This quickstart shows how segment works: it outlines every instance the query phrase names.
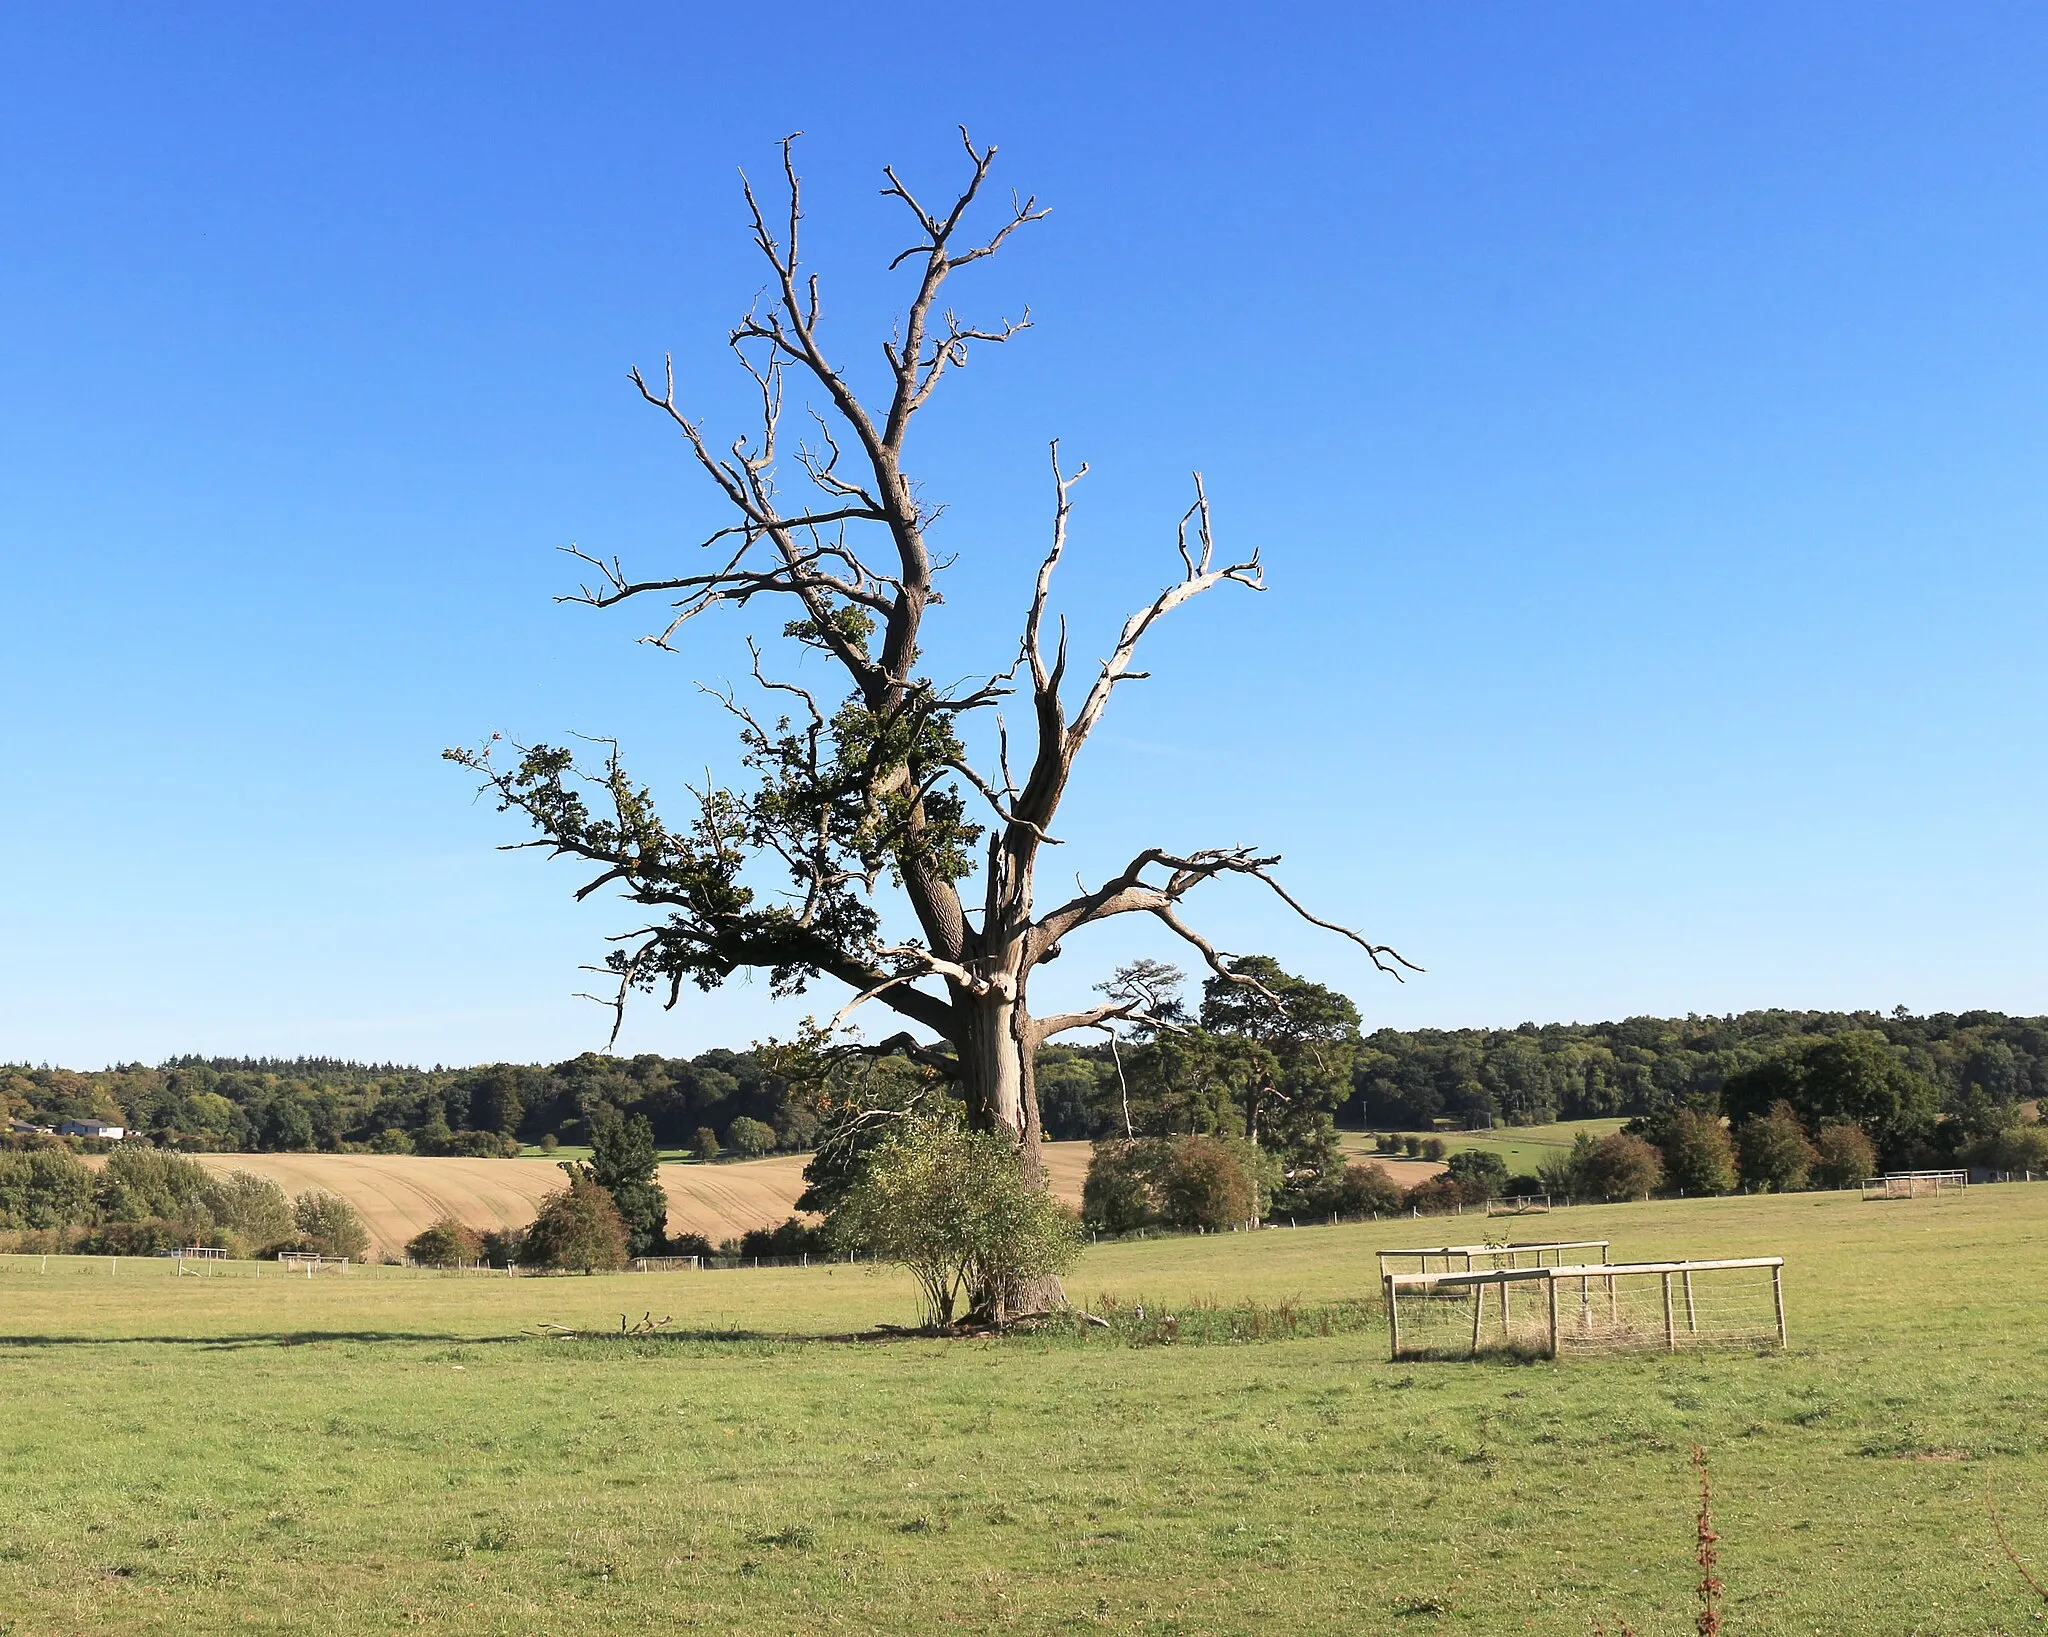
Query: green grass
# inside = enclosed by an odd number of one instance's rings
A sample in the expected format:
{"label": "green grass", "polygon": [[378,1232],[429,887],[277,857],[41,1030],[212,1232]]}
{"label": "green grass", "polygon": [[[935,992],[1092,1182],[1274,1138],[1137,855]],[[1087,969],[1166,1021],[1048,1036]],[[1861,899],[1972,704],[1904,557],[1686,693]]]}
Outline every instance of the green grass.
{"label": "green grass", "polygon": [[[1500,1154],[1511,1174],[1533,1174],[1541,1160],[1568,1154],[1578,1133],[1584,1132],[1595,1140],[1619,1130],[1627,1122],[1621,1118],[1604,1118],[1522,1127],[1504,1127],[1483,1131],[1437,1131],[1412,1133],[1419,1137],[1435,1136],[1444,1142],[1447,1154],[1470,1148]],[[1374,1145],[1369,1135],[1345,1133],[1347,1147],[1356,1153],[1370,1156]]]}
{"label": "green grass", "polygon": [[[1114,1338],[854,1344],[806,1338],[913,1318],[912,1291],[897,1274],[846,1268],[514,1281],[370,1269],[310,1281],[246,1267],[180,1280],[164,1263],[0,1257],[0,1626],[7,1633],[334,1632],[571,1633],[679,1627],[724,1632],[1549,1633],[1585,1637],[1592,1617],[1626,1617],[1644,1637],[1691,1631],[1690,1443],[1712,1455],[1729,1596],[1727,1633],[1988,1633],[2038,1629],[1984,1517],[1988,1479],[2024,1552],[2048,1555],[2048,1348],[2034,1272],[2048,1246],[2048,1189],[2013,1186],[1894,1205],[1823,1195],[1584,1208],[1546,1217],[1546,1233],[1611,1238],[1619,1255],[1785,1253],[1793,1345],[1790,1354],[1390,1366],[1377,1330],[1228,1345],[1130,1346]],[[1250,1300],[1306,1308],[1373,1297],[1371,1249],[1402,1234],[1390,1225],[1100,1245],[1067,1282],[1077,1300],[1164,1312]],[[603,1329],[650,1308],[676,1322],[655,1340],[545,1341],[523,1334],[541,1321]]]}

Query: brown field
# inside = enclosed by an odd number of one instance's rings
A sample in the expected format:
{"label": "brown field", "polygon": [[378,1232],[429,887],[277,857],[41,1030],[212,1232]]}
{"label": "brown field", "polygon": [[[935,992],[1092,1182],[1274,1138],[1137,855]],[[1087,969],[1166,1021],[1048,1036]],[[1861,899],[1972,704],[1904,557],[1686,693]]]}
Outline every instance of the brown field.
{"label": "brown field", "polygon": [[[395,1253],[422,1228],[447,1215],[478,1228],[523,1226],[532,1219],[542,1198],[563,1184],[556,1165],[532,1159],[490,1159],[306,1153],[194,1155],[192,1156],[216,1174],[244,1170],[275,1179],[288,1195],[319,1188],[346,1198],[361,1215],[380,1253]],[[755,1228],[776,1226],[794,1213],[807,1155],[782,1155],[759,1160],[716,1164],[663,1164],[658,1175],[670,1202],[668,1227],[671,1234],[697,1233],[717,1243]],[[1087,1142],[1048,1143],[1044,1150],[1050,1185],[1059,1197],[1078,1207],[1091,1149]],[[1442,1168],[1425,1161],[1381,1161],[1399,1184],[1409,1186]]]}

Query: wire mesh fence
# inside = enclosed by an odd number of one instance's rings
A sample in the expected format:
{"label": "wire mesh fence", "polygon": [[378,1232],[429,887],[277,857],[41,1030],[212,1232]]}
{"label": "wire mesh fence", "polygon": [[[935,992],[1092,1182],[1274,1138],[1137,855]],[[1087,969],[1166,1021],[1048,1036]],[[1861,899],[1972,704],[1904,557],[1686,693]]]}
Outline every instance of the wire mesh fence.
{"label": "wire mesh fence", "polygon": [[1557,1357],[1638,1351],[1678,1351],[1717,1347],[1783,1346],[1786,1342],[1781,1257],[1654,1263],[1613,1263],[1388,1274],[1385,1279],[1391,1355],[1400,1358],[1466,1358],[1488,1353]]}
{"label": "wire mesh fence", "polygon": [[1962,1170],[1935,1170],[1892,1173],[1865,1180],[1862,1186],[1863,1196],[1866,1200],[1908,1199],[1966,1189],[1969,1182],[1969,1172]]}

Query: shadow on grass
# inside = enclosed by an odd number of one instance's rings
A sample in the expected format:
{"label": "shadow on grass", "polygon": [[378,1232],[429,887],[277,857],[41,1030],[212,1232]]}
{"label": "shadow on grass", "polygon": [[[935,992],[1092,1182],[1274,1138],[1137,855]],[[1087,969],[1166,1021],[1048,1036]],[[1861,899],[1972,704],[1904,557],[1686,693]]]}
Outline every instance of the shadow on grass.
{"label": "shadow on grass", "polygon": [[475,1344],[480,1338],[440,1332],[346,1331],[335,1330],[215,1335],[134,1335],[96,1336],[0,1335],[0,1349],[103,1347],[138,1345],[184,1346],[210,1351],[228,1351],[264,1347],[285,1347],[331,1343],[442,1343]]}

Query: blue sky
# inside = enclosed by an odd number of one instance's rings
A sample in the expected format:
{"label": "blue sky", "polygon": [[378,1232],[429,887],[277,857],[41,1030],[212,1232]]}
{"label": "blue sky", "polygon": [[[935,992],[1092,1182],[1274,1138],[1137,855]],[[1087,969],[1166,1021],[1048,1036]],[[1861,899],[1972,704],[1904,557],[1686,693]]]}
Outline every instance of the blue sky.
{"label": "blue sky", "polygon": [[[1257,896],[1219,892],[1202,924],[1354,995],[1371,1025],[1478,1025],[1781,1005],[2048,1010],[2044,644],[2048,341],[2048,14],[2011,5],[1479,5],[1070,8],[66,5],[0,16],[0,549],[9,618],[0,653],[0,1057],[86,1066],[194,1050],[453,1062],[560,1057],[603,1044],[605,1018],[573,993],[623,907],[569,903],[570,871],[492,848],[517,836],[437,753],[488,734],[614,733],[659,785],[732,766],[730,734],[693,686],[740,672],[739,626],[704,622],[681,658],[635,646],[646,617],[559,607],[569,541],[655,566],[719,518],[623,375],[673,349],[689,401],[734,431],[743,406],[721,339],[762,280],[745,244],[734,170],[773,171],[775,138],[803,128],[814,251],[848,348],[872,347],[900,298],[880,269],[901,238],[874,186],[885,161],[935,190],[957,174],[956,122],[1001,145],[998,176],[1054,213],[958,292],[974,314],[1033,312],[1029,335],[974,364],[930,414],[917,460],[961,558],[932,650],[941,674],[1007,663],[1022,588],[1046,531],[1045,440],[1089,462],[1063,594],[1086,653],[1163,580],[1191,468],[1205,473],[1225,543],[1263,546],[1272,590],[1207,598],[1155,644],[1152,681],[1121,695],[1066,813],[1063,868],[1094,877],[1144,844],[1261,843],[1315,906],[1398,945],[1430,970],[1399,988]],[[687,1051],[787,1031],[800,1013],[739,985],[632,1018],[625,1049]],[[1048,971],[1042,1008],[1159,944],[1123,930]]]}

